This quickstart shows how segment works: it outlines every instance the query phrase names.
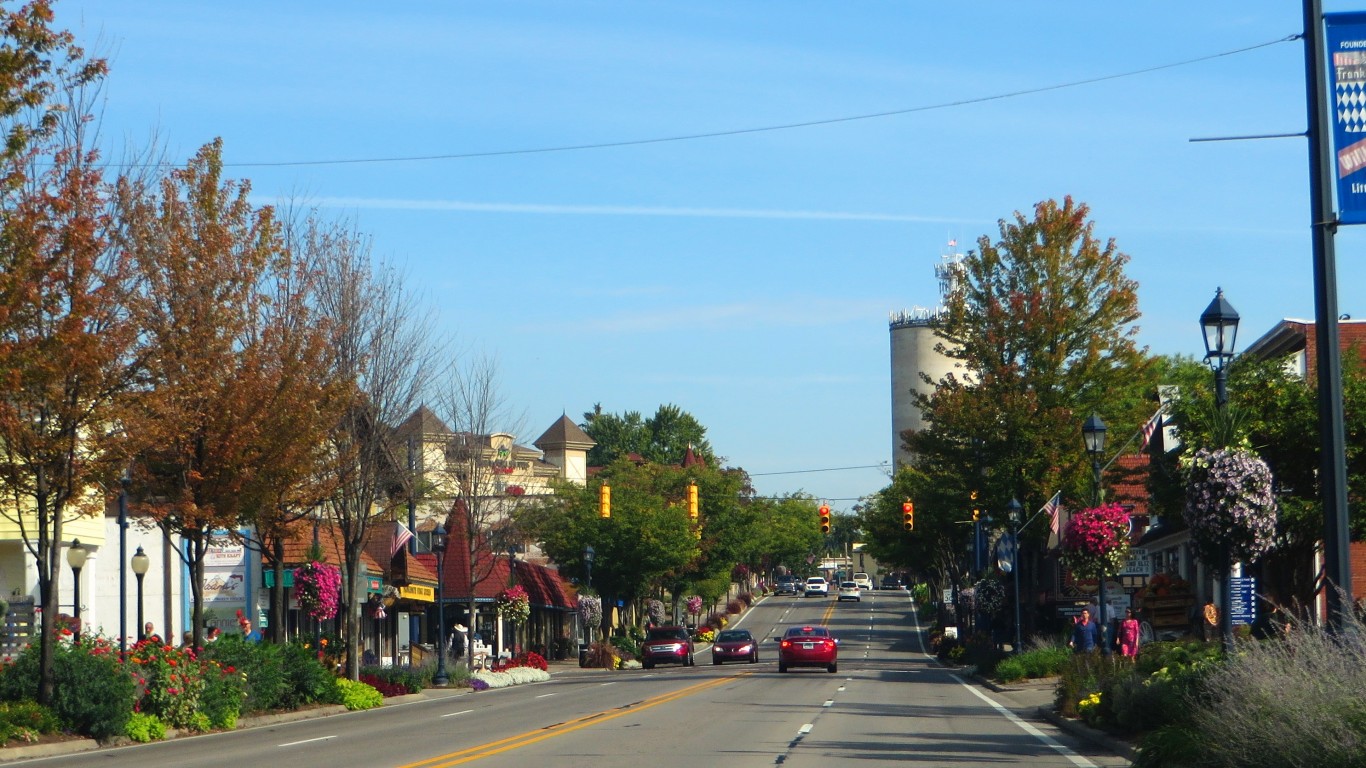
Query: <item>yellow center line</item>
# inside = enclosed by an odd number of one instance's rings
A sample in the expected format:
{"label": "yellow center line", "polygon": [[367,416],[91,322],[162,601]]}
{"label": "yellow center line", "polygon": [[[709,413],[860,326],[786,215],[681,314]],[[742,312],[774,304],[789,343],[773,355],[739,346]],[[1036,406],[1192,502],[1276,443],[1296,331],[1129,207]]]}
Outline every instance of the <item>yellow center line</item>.
{"label": "yellow center line", "polygon": [[674,701],[751,674],[751,672],[742,672],[695,684],[676,691],[614,709],[588,715],[564,722],[406,765],[398,768],[444,768],[470,762],[530,745],[557,736],[568,734],[592,725]]}

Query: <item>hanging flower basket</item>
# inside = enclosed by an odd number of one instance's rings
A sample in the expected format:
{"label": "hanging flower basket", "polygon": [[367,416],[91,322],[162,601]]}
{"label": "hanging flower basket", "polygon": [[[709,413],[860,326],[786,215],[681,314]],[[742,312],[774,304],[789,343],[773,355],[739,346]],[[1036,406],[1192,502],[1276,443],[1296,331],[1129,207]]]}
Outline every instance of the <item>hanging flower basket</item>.
{"label": "hanging flower basket", "polygon": [[497,598],[498,605],[505,618],[515,626],[520,626],[528,620],[530,615],[530,608],[529,595],[521,585],[515,585],[504,590]]}
{"label": "hanging flower basket", "polygon": [[578,598],[578,608],[580,616],[584,623],[589,626],[597,626],[601,621],[603,615],[601,597],[590,595],[580,595]]}
{"label": "hanging flower basket", "polygon": [[295,597],[302,611],[317,620],[326,621],[336,617],[338,610],[341,582],[340,569],[325,563],[314,561],[294,570],[294,587]]}
{"label": "hanging flower basket", "polygon": [[987,615],[997,615],[1006,605],[1006,589],[1002,582],[994,578],[984,578],[974,586],[974,593],[978,610]]}
{"label": "hanging flower basket", "polygon": [[1187,464],[1186,502],[1184,515],[1200,560],[1222,571],[1231,560],[1254,561],[1273,549],[1276,532],[1277,505],[1273,492],[1273,480],[1268,464],[1249,451],[1224,449],[1212,451],[1201,448],[1190,457]]}
{"label": "hanging flower basket", "polygon": [[1127,560],[1130,548],[1129,537],[1131,525],[1129,516],[1120,505],[1112,503],[1081,510],[1069,519],[1063,533],[1062,555],[1065,565],[1075,573],[1103,576],[1117,572]]}

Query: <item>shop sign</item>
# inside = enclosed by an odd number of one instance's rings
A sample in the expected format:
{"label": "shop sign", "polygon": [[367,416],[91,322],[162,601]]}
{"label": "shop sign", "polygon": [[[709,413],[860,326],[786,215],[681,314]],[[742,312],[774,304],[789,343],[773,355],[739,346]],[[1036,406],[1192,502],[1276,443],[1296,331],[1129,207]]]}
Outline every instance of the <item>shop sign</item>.
{"label": "shop sign", "polygon": [[435,602],[435,590],[433,587],[418,585],[406,585],[398,587],[398,594],[401,599],[408,599],[426,602]]}

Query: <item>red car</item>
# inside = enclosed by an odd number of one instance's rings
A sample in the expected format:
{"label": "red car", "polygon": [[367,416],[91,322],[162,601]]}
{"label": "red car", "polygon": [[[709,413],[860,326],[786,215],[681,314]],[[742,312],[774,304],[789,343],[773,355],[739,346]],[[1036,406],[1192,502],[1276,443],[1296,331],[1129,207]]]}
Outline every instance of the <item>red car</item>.
{"label": "red car", "polygon": [[758,645],[751,633],[744,629],[729,629],[720,631],[716,636],[712,649],[713,665],[719,665],[726,661],[743,661],[755,664],[758,660]]}
{"label": "red car", "polygon": [[652,669],[656,664],[667,663],[677,663],[686,666],[694,666],[693,646],[688,630],[681,626],[651,627],[641,645],[641,661],[643,669]]}
{"label": "red car", "polygon": [[837,654],[838,642],[824,626],[804,626],[789,628],[780,640],[778,667],[779,673],[784,673],[791,667],[824,667],[829,673],[837,672]]}

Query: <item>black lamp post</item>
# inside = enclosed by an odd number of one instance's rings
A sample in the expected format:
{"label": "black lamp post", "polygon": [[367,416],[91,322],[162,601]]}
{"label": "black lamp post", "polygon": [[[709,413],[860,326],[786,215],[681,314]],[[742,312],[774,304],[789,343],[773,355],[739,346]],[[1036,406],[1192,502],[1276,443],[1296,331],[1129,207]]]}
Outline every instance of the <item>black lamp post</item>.
{"label": "black lamp post", "polygon": [[1216,292],[1216,296],[1200,317],[1206,351],[1205,359],[1208,365],[1214,370],[1216,387],[1216,405],[1222,409],[1227,403],[1226,368],[1229,361],[1233,358],[1237,331],[1240,319],[1237,312],[1225,298],[1220,287]]}
{"label": "black lamp post", "polygon": [[1020,530],[1023,520],[1023,508],[1019,500],[1013,497],[1007,506],[1007,514],[1012,530],[1012,539],[1013,547],[1011,568],[1013,580],[1015,611],[1013,652],[1017,654],[1022,651],[1022,628],[1020,582],[1020,551],[1021,543],[1019,537]]}
{"label": "black lamp post", "polygon": [[[126,653],[127,648],[126,639],[128,634],[126,630],[126,621],[127,607],[126,588],[127,574],[123,564],[127,557],[127,498],[128,490],[131,480],[129,471],[125,469],[120,479],[120,490],[118,498],[119,556],[120,565],[119,574],[119,640],[121,655]],[[142,616],[139,610],[138,627],[142,627]]]}
{"label": "black lamp post", "polygon": [[438,661],[437,668],[432,685],[445,687],[449,682],[446,666],[446,656],[444,610],[444,561],[448,543],[448,535],[444,525],[438,524],[437,528],[433,531],[431,549],[436,554],[438,583],[437,595],[438,613]]}
{"label": "black lamp post", "polygon": [[[1205,360],[1214,371],[1216,388],[1215,399],[1217,409],[1222,413],[1227,404],[1227,365],[1233,358],[1237,332],[1240,317],[1218,288],[1214,299],[1201,315],[1200,319],[1206,351]],[[1220,620],[1222,639],[1225,650],[1231,652],[1233,647],[1232,613],[1232,583],[1233,560],[1231,552],[1225,550],[1224,555],[1224,571],[1221,588],[1223,605]]]}
{"label": "black lamp post", "polygon": [[[1085,447],[1092,460],[1093,478],[1093,504],[1099,507],[1102,497],[1101,483],[1102,479],[1101,461],[1105,450],[1107,427],[1098,415],[1093,412],[1083,425],[1082,430]],[[1108,630],[1106,584],[1107,574],[1103,568],[1098,574],[1098,614],[1097,618],[1102,655],[1109,655],[1110,650],[1107,641]]]}
{"label": "black lamp post", "polygon": [[80,543],[78,539],[74,539],[67,553],[67,562],[73,573],[73,590],[74,616],[76,623],[75,635],[78,637],[82,634],[81,613],[80,582],[80,573],[85,564],[89,551]]}
{"label": "black lamp post", "polygon": [[149,569],[150,559],[144,552],[142,547],[139,545],[131,560],[131,567],[135,575],[137,583],[137,602],[136,600],[138,636],[139,641],[145,640],[144,619],[143,584],[145,576]]}
{"label": "black lamp post", "polygon": [[586,585],[591,589],[591,578],[592,570],[595,554],[595,548],[591,545],[586,545],[584,552],[584,560],[586,572]]}

